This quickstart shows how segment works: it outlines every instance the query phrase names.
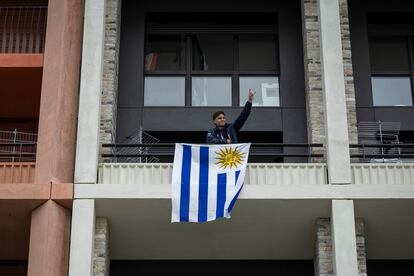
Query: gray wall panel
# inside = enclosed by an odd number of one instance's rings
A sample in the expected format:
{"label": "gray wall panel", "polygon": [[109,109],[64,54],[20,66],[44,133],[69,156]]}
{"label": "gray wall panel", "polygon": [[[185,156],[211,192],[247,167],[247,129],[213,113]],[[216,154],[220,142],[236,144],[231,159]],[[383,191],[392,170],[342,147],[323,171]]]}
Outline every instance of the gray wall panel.
{"label": "gray wall panel", "polygon": [[[167,131],[205,131],[213,127],[211,115],[218,110],[222,110],[226,113],[226,117],[229,123],[237,117],[242,110],[238,108],[224,108],[220,109],[214,108],[202,108],[198,109],[194,108],[144,108],[143,117],[143,129],[147,131],[158,131],[162,130]],[[242,129],[244,131],[282,131],[281,109],[271,109],[273,108],[259,109],[253,108],[250,117]]]}

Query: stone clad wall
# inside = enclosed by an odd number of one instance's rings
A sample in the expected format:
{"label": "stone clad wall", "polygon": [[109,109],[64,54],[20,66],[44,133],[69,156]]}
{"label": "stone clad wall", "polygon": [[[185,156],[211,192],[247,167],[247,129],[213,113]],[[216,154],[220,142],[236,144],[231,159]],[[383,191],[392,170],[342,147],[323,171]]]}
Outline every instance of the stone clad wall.
{"label": "stone clad wall", "polygon": [[[118,90],[118,66],[120,42],[121,20],[121,6],[122,0],[106,0],[105,32],[104,58],[103,69],[102,87],[101,108],[100,133],[100,143],[115,143],[116,133],[117,104]],[[110,149],[108,148],[103,148],[104,153],[109,153]]]}
{"label": "stone clad wall", "polygon": [[110,261],[109,256],[109,227],[107,218],[103,217],[97,217],[95,224],[95,234],[94,249],[93,268],[94,272],[94,276],[109,276],[109,265]]}
{"label": "stone clad wall", "polygon": [[347,0],[339,0],[341,34],[342,42],[343,64],[344,68],[345,88],[346,99],[347,115],[349,142],[356,143],[358,142],[357,126],[356,103],[354,83],[352,61],[351,43],[350,38],[350,33],[348,11],[348,5]]}
{"label": "stone clad wall", "polygon": [[[314,261],[315,272],[315,276],[332,276],[335,274],[333,272],[332,245],[331,226],[329,218],[320,218],[316,223],[316,229],[317,233],[316,240],[316,255]],[[356,242],[358,261],[358,276],[367,276],[366,256],[365,243],[364,223],[361,219],[357,219],[355,223],[356,231]]]}
{"label": "stone clad wall", "polygon": [[[305,75],[305,81],[307,105],[308,134],[310,143],[325,143],[324,115],[324,111],[321,74],[320,53],[318,10],[317,0],[302,0],[302,22],[303,44]],[[353,78],[352,59],[348,14],[348,9],[347,0],[338,0],[340,7],[340,17],[343,57],[345,83],[348,127],[349,139],[350,143],[357,143],[357,131],[356,110],[354,84]]]}

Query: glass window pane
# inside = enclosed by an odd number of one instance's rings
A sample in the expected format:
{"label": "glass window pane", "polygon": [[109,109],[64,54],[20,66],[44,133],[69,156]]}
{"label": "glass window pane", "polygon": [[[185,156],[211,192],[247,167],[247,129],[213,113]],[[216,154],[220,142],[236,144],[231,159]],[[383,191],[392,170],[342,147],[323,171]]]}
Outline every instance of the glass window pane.
{"label": "glass window pane", "polygon": [[192,44],[193,66],[193,70],[199,70],[203,71],[212,70],[233,70],[234,67],[233,62],[233,35],[196,35],[192,37]]}
{"label": "glass window pane", "polygon": [[375,72],[385,73],[390,72],[404,72],[409,73],[409,63],[407,41],[405,37],[369,37],[370,62],[372,71]]}
{"label": "glass window pane", "polygon": [[231,77],[192,77],[192,106],[232,106],[231,83]]}
{"label": "glass window pane", "polygon": [[279,79],[276,75],[271,77],[240,77],[240,106],[244,106],[245,103],[248,99],[248,92],[250,88],[257,92],[256,93],[253,103],[253,106],[280,106],[279,87]]}
{"label": "glass window pane", "polygon": [[185,106],[185,77],[159,77],[147,76],[145,77],[144,94],[144,106]]}
{"label": "glass window pane", "polygon": [[407,77],[372,77],[371,79],[372,83],[373,101],[374,106],[412,106],[412,97],[410,77],[406,76]]}
{"label": "glass window pane", "polygon": [[185,54],[185,48],[184,37],[180,36],[165,36],[147,36],[145,46],[145,71],[180,70],[184,70],[185,64],[184,60]]}
{"label": "glass window pane", "polygon": [[278,44],[274,35],[239,35],[239,66],[240,70],[277,70],[279,61],[278,60]]}

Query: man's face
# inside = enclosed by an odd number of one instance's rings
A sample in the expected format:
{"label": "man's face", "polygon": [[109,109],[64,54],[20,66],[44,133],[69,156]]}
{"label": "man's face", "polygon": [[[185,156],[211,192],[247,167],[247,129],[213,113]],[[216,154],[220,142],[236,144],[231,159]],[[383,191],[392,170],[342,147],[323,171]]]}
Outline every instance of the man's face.
{"label": "man's face", "polygon": [[225,115],[223,114],[221,114],[215,118],[213,122],[216,126],[217,127],[224,127],[226,123]]}

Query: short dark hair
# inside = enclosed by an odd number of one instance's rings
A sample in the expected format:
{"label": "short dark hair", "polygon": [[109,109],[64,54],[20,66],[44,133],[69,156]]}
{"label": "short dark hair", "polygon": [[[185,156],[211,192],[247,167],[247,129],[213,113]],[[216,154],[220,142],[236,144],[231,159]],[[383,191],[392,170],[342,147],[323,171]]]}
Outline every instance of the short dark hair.
{"label": "short dark hair", "polygon": [[217,111],[213,113],[212,117],[213,121],[220,115],[224,115],[226,114],[222,111]]}

